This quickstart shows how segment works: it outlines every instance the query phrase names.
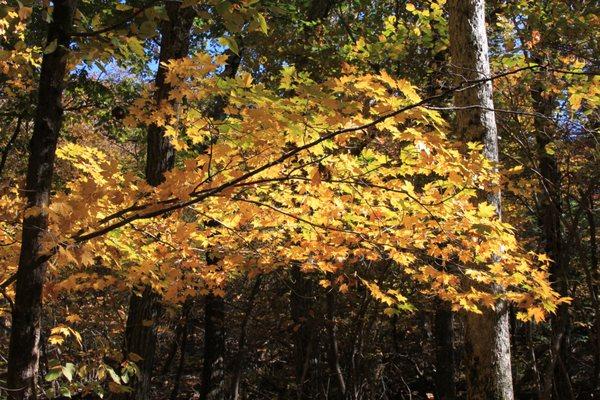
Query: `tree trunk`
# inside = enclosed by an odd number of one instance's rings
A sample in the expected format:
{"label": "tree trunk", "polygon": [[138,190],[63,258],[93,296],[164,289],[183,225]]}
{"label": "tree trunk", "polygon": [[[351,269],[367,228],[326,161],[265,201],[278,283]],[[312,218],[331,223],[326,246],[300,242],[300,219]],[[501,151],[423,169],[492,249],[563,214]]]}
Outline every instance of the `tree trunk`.
{"label": "tree trunk", "polygon": [[588,223],[590,238],[590,249],[589,264],[586,275],[593,306],[595,311],[592,332],[590,336],[591,347],[594,351],[594,366],[592,380],[592,386],[596,387],[600,387],[600,303],[598,285],[600,282],[599,277],[597,248],[596,235],[596,226],[594,214],[593,193],[591,190],[590,193],[583,195],[587,198],[586,205],[586,216]]}
{"label": "tree trunk", "polygon": [[[148,399],[154,362],[156,343],[156,327],[161,308],[158,295],[146,286],[141,297],[135,294],[131,295],[125,335],[126,339],[125,354],[135,353],[143,358],[138,366],[140,370],[140,375],[134,385],[134,391],[129,395],[131,399],[142,400]],[[194,18],[193,8],[180,8],[180,3],[175,1],[168,1],[165,5],[169,19],[163,25],[161,29],[161,47],[159,59],[159,66],[155,80],[155,100],[158,108],[163,101],[167,101],[171,87],[165,82],[166,70],[161,63],[187,56],[189,48],[190,29]],[[146,180],[151,185],[156,186],[164,181],[164,173],[174,167],[175,151],[169,139],[164,136],[164,129],[153,124],[148,127],[147,139]]]}
{"label": "tree trunk", "polygon": [[310,359],[312,356],[314,345],[314,341],[316,334],[313,332],[315,328],[314,319],[311,314],[311,309],[313,302],[313,288],[312,281],[306,277],[297,265],[292,265],[291,270],[290,314],[294,325],[293,330],[294,352],[294,361],[296,380],[296,393],[299,400],[305,399],[308,395],[305,383],[310,373]]}
{"label": "tree trunk", "polygon": [[202,375],[202,383],[200,395],[200,400],[224,400],[225,396],[224,375],[225,334],[224,319],[225,312],[224,307],[224,298],[210,294],[205,297],[205,316],[204,339],[204,357]]}
{"label": "tree trunk", "polygon": [[171,393],[170,400],[176,400],[179,392],[183,370],[185,365],[185,360],[188,338],[193,324],[192,324],[190,315],[193,303],[189,297],[183,305],[182,315],[183,319],[181,327],[182,327],[180,346],[180,357],[174,381],[174,386]]}
{"label": "tree trunk", "polygon": [[254,307],[255,299],[259,292],[262,280],[262,275],[256,278],[246,305],[242,322],[240,328],[240,333],[238,341],[238,349],[236,358],[234,361],[234,366],[231,393],[232,400],[240,400],[240,388],[241,378],[244,367],[246,352],[246,347],[247,327],[250,320],[252,311]]}
{"label": "tree trunk", "polygon": [[43,239],[48,223],[47,208],[49,201],[52,182],[56,148],[63,118],[62,98],[70,41],[70,36],[77,0],[55,0],[53,13],[47,36],[47,46],[56,46],[55,50],[44,55],[41,68],[33,133],[31,140],[26,183],[27,208],[41,208],[40,212],[35,212],[23,220],[22,241],[16,283],[16,292],[9,349],[7,387],[11,389],[10,396],[15,399],[31,399],[36,397],[36,389],[39,360],[39,346],[42,304],[42,293],[47,262],[43,256]]}
{"label": "tree trunk", "polygon": [[[568,259],[561,232],[561,210],[560,177],[557,159],[548,147],[552,142],[552,128],[545,117],[536,117],[534,123],[541,184],[540,193],[539,218],[544,250],[551,260],[550,267],[550,278],[556,291],[562,296],[568,296],[568,284],[567,277]],[[550,357],[544,378],[541,397],[545,400],[552,398],[552,386],[555,385],[560,400],[570,398],[567,388],[571,385],[568,370],[560,368],[560,359],[564,363],[568,363],[570,319],[567,303],[563,303],[558,306],[556,313],[551,319],[552,328]],[[534,110],[542,116],[551,116],[554,107],[552,98],[547,97],[544,93],[544,85],[541,80],[533,84],[531,91]]]}
{"label": "tree trunk", "polygon": [[[465,358],[467,382],[467,399],[472,400],[514,400],[511,369],[508,306],[502,302],[496,305],[496,310],[485,308],[482,314],[469,313],[466,317]],[[490,76],[487,36],[485,28],[485,4],[483,0],[450,0],[448,4],[449,16],[449,28],[452,62],[460,82],[466,80],[482,79]],[[453,102],[457,108],[462,108],[456,111],[456,126],[459,136],[471,140],[478,140],[484,143],[484,155],[493,162],[498,162],[498,146],[497,129],[493,110],[492,83],[488,81],[455,93]],[[497,191],[486,195],[487,201],[496,207],[496,212],[500,218],[501,202],[500,193]],[[490,288],[496,291],[500,288]]]}
{"label": "tree trunk", "polygon": [[454,318],[454,314],[451,310],[449,305],[441,301],[436,301],[435,307],[434,324],[434,331],[436,354],[436,362],[435,381],[437,396],[436,398],[442,400],[456,400],[455,374],[454,339],[454,329],[453,324]]}
{"label": "tree trunk", "polygon": [[334,288],[329,288],[326,295],[327,309],[327,322],[328,344],[328,361],[331,375],[334,376],[337,382],[337,391],[333,391],[332,399],[344,400],[346,393],[346,385],[340,363],[340,359],[337,336],[337,327],[335,319],[336,309]]}

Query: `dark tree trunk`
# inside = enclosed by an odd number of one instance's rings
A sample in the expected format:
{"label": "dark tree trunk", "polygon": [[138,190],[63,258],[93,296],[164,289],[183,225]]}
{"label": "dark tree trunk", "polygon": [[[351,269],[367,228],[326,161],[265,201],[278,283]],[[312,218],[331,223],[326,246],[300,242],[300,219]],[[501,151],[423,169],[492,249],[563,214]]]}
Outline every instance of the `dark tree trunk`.
{"label": "dark tree trunk", "polygon": [[[472,400],[510,400],[514,399],[511,368],[508,308],[505,303],[501,302],[496,305],[496,310],[484,309],[482,314],[469,313],[466,317],[465,358],[467,383],[467,399]],[[485,28],[485,2],[481,0],[450,0],[448,4],[449,16],[449,28],[452,62],[459,82],[490,77],[487,36]],[[467,89],[455,92],[454,104],[458,109],[456,113],[456,126],[459,137],[484,142],[484,155],[493,162],[498,162],[498,139],[494,113],[488,110],[493,109],[492,83],[488,81]],[[494,206],[500,218],[501,200],[499,191],[485,194],[487,201]],[[486,288],[494,290],[499,288]]]}
{"label": "dark tree trunk", "polygon": [[327,307],[327,323],[328,345],[328,361],[331,375],[337,380],[337,389],[330,398],[334,399],[343,400],[346,394],[346,386],[344,377],[340,363],[340,358],[338,346],[337,332],[336,315],[335,293],[331,287],[327,293],[326,297]]}
{"label": "dark tree trunk", "polygon": [[56,148],[63,119],[62,96],[70,43],[69,33],[72,27],[73,18],[77,5],[77,0],[55,0],[53,13],[47,36],[48,47],[56,45],[55,50],[44,55],[41,68],[33,133],[30,144],[30,150],[26,180],[27,207],[42,209],[23,219],[22,241],[16,283],[16,293],[12,318],[12,325],[9,349],[7,386],[11,389],[10,396],[15,399],[31,399],[36,397],[36,388],[39,359],[39,346],[42,304],[41,300],[46,268],[45,256],[43,257],[42,242],[48,223],[47,209],[52,182]]}
{"label": "dark tree trunk", "polygon": [[294,350],[294,361],[296,380],[296,388],[297,398],[300,400],[307,398],[307,389],[305,384],[310,373],[310,361],[314,348],[314,344],[316,333],[314,332],[315,326],[314,319],[311,314],[311,310],[313,303],[313,285],[311,280],[307,278],[297,265],[293,265],[291,269],[291,279],[290,306],[291,317],[294,324],[293,332]]}
{"label": "dark tree trunk", "polygon": [[2,177],[7,160],[17,138],[20,133],[23,120],[25,115],[24,116],[24,112],[17,117],[15,129],[3,149],[0,158],[0,178]]}
{"label": "dark tree trunk", "polygon": [[[552,143],[553,131],[546,118],[536,116],[534,123],[541,184],[539,200],[539,218],[544,250],[551,260],[550,269],[550,279],[553,283],[554,289],[562,296],[568,296],[568,282],[567,278],[568,260],[561,232],[561,210],[560,177],[557,159],[553,153],[548,147]],[[569,393],[570,379],[567,368],[561,369],[560,362],[567,363],[570,345],[569,340],[570,320],[568,308],[568,304],[563,303],[558,306],[556,314],[551,317],[552,328],[550,358],[545,374],[542,389],[542,399],[548,400],[553,397],[553,384],[560,400],[572,398]],[[544,86],[541,80],[532,85],[531,94],[534,110],[542,116],[551,116],[554,108],[553,100],[544,94]]]}
{"label": "dark tree trunk", "polygon": [[[161,308],[158,296],[149,287],[145,287],[141,296],[131,294],[125,337],[126,335],[125,354],[134,353],[143,358],[139,365],[140,375],[134,386],[134,391],[130,394],[130,398],[138,400],[148,399],[152,374],[154,367],[154,359],[156,344],[156,327]],[[180,8],[180,2],[168,1],[165,6],[170,19],[163,24],[161,31],[161,47],[159,59],[159,66],[155,80],[155,98],[157,106],[168,99],[171,88],[165,81],[166,70],[161,63],[187,56],[189,48],[190,29],[194,19],[193,7]],[[146,180],[151,185],[156,186],[164,181],[164,173],[174,167],[175,151],[169,139],[165,136],[162,128],[153,124],[148,127],[147,139]]]}
{"label": "dark tree trunk", "polygon": [[437,398],[441,400],[456,400],[455,374],[454,337],[454,329],[453,324],[454,318],[454,314],[451,310],[449,305],[441,301],[436,301],[435,307],[434,324],[434,331],[436,354],[436,361],[435,382],[437,394]]}
{"label": "dark tree trunk", "polygon": [[247,327],[250,320],[252,311],[254,307],[255,299],[259,292],[262,280],[262,276],[256,277],[256,279],[246,305],[242,322],[240,328],[240,333],[238,341],[238,351],[234,363],[231,396],[232,400],[240,400],[240,390],[241,378],[244,367],[246,352]]}
{"label": "dark tree trunk", "polygon": [[[433,335],[435,350],[435,379],[436,399],[445,400],[456,400],[456,369],[454,343],[455,341],[454,316],[449,303],[438,300],[433,301],[434,313],[433,317],[434,323]],[[432,71],[429,76],[427,91],[428,96],[435,96],[440,87],[440,81],[444,74],[443,68],[447,63],[448,55],[448,51],[439,51],[433,56],[431,68]],[[440,33],[436,30],[433,31],[434,41],[442,40]]]}
{"label": "dark tree trunk", "polygon": [[591,382],[593,387],[600,388],[600,303],[598,287],[600,283],[600,272],[598,269],[598,262],[596,234],[596,224],[594,214],[593,193],[590,189],[590,194],[584,194],[586,213],[590,237],[589,266],[586,273],[589,289],[592,300],[592,304],[594,308],[594,321],[590,337],[591,347],[594,351],[594,368],[592,374],[592,378]]}
{"label": "dark tree trunk", "polygon": [[225,396],[224,373],[225,337],[224,314],[225,316],[224,298],[210,294],[205,297],[205,315],[204,338],[204,357],[202,375],[202,383],[200,395],[200,400],[224,400]]}
{"label": "dark tree trunk", "polygon": [[180,349],[180,357],[176,373],[174,380],[174,386],[171,393],[170,400],[176,400],[179,392],[182,374],[185,365],[185,361],[186,351],[189,334],[192,328],[192,325],[190,315],[192,307],[192,303],[191,299],[187,299],[183,306],[182,314],[183,320],[181,326],[181,340],[179,345]]}

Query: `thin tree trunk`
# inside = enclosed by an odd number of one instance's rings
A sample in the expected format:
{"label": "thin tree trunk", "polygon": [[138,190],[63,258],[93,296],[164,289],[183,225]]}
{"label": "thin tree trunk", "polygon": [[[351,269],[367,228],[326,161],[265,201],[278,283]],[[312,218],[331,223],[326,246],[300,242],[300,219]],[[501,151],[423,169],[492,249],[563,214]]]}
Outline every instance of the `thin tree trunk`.
{"label": "thin tree trunk", "polygon": [[[467,399],[472,400],[514,400],[511,369],[508,306],[503,302],[499,302],[494,310],[488,308],[484,309],[482,314],[468,313],[466,317],[465,357],[467,384]],[[485,4],[483,0],[450,0],[448,4],[449,16],[449,28],[452,62],[460,81],[485,78],[490,76],[487,36],[485,28]],[[484,145],[484,154],[491,162],[498,162],[498,145],[497,130],[494,113],[488,110],[493,109],[492,82],[488,81],[454,94],[455,107],[481,106],[476,108],[461,109],[456,111],[456,128],[460,137],[481,141]],[[494,206],[499,218],[501,214],[501,200],[499,190],[486,195],[488,202]],[[495,291],[500,288],[487,288]]]}
{"label": "thin tree trunk", "polygon": [[335,319],[336,311],[335,294],[331,288],[327,292],[326,296],[327,308],[327,322],[328,344],[328,359],[330,371],[337,381],[337,392],[334,391],[334,395],[329,398],[344,400],[346,393],[346,386],[344,377],[340,363],[337,335],[337,327]]}
{"label": "thin tree trunk", "polygon": [[[554,287],[561,296],[568,296],[568,283],[567,279],[568,259],[561,232],[561,210],[560,177],[557,159],[553,153],[548,147],[552,142],[552,134],[553,130],[546,118],[536,117],[534,121],[535,135],[541,182],[539,210],[540,214],[539,218],[544,250],[551,260],[550,269],[550,278]],[[550,359],[547,366],[543,382],[541,399],[548,400],[552,397],[552,384],[557,384],[556,388],[560,400],[572,398],[569,394],[570,378],[566,369],[560,369],[560,359],[566,364],[570,346],[569,341],[570,320],[567,302],[558,306],[556,313],[551,319],[552,330]],[[540,80],[534,84],[531,93],[534,111],[544,116],[551,115],[553,108],[553,100],[544,94],[544,83]]]}
{"label": "thin tree trunk", "polygon": [[42,307],[42,294],[47,263],[43,254],[42,243],[48,223],[47,207],[49,203],[53,174],[56,148],[63,119],[62,97],[68,57],[73,16],[77,7],[77,0],[55,0],[52,17],[47,36],[47,46],[56,46],[55,50],[43,56],[39,82],[38,95],[33,133],[31,140],[26,183],[27,208],[40,208],[39,212],[35,212],[23,220],[22,241],[16,283],[16,291],[9,348],[7,385],[13,399],[32,399],[36,397],[36,388],[39,363],[39,347]]}
{"label": "thin tree trunk", "polygon": [[205,316],[204,339],[204,357],[202,375],[202,383],[200,395],[200,400],[223,400],[225,397],[224,374],[225,336],[224,317],[225,313],[224,306],[224,298],[210,294],[205,297]]}
{"label": "thin tree trunk", "polygon": [[454,337],[454,329],[453,324],[454,318],[454,314],[451,310],[449,305],[440,301],[436,301],[435,307],[434,324],[434,333],[436,352],[436,361],[435,382],[437,394],[437,398],[441,400],[456,400],[455,374]]}
{"label": "thin tree trunk", "polygon": [[[557,159],[548,147],[552,142],[552,129],[545,118],[535,118],[534,123],[541,183],[540,202],[539,206],[540,212],[539,220],[545,251],[551,259],[550,266],[550,275],[554,287],[561,296],[568,296],[568,283],[567,279],[568,259],[562,236],[560,223],[561,213],[560,184],[560,176]],[[551,352],[542,387],[541,399],[548,400],[553,397],[552,385],[556,385],[556,390],[560,400],[572,398],[569,393],[570,379],[567,369],[560,367],[560,360],[567,362],[570,344],[569,337],[570,324],[569,307],[567,303],[563,303],[558,306],[556,313],[552,318]],[[543,82],[539,80],[532,86],[531,95],[534,110],[538,113],[546,116],[552,114],[553,100],[545,95]]]}
{"label": "thin tree trunk", "polygon": [[[200,400],[223,400],[225,396],[225,314],[223,298],[210,294],[205,297],[205,309],[204,348],[202,374],[202,384],[200,394]],[[225,108],[228,102],[228,97],[218,96],[209,110],[208,116],[216,121],[222,120],[226,117]],[[220,75],[224,78],[232,78],[236,76],[241,62],[241,57],[228,51],[229,56],[226,67]],[[196,150],[204,152],[219,139],[215,136]],[[210,253],[207,257],[207,263],[215,265],[218,261],[218,255]]]}
{"label": "thin tree trunk", "polygon": [[[143,358],[138,365],[140,373],[134,384],[134,391],[128,396],[132,399],[143,400],[148,399],[153,369],[156,344],[156,326],[161,310],[158,296],[150,287],[145,287],[141,297],[135,294],[131,295],[125,335],[126,340],[125,349],[126,354],[134,353]],[[194,18],[193,8],[180,8],[180,2],[168,1],[165,5],[169,19],[163,25],[161,29],[161,47],[159,59],[159,66],[155,80],[155,100],[158,107],[168,99],[171,88],[165,81],[166,70],[162,63],[184,57],[188,55],[190,31]],[[164,173],[174,167],[175,151],[169,139],[164,134],[164,129],[152,123],[148,129],[147,138],[146,180],[151,185],[156,186],[164,181]]]}
{"label": "thin tree trunk", "polygon": [[24,112],[17,117],[15,129],[9,139],[7,143],[3,149],[0,159],[0,178],[2,177],[7,160],[11,150],[17,138],[21,131],[21,128],[24,117]]}
{"label": "thin tree trunk", "polygon": [[180,357],[176,373],[174,380],[174,386],[171,393],[170,400],[176,400],[179,392],[182,374],[185,363],[186,350],[187,346],[188,337],[191,329],[191,325],[190,316],[192,305],[192,301],[189,299],[187,299],[183,307],[183,320],[181,336],[180,347]]}
{"label": "thin tree trunk", "polygon": [[247,326],[251,317],[252,310],[254,307],[254,301],[260,289],[262,277],[260,276],[256,278],[245,308],[244,315],[240,328],[240,335],[238,341],[238,348],[237,355],[234,362],[235,363],[233,373],[232,387],[231,394],[232,400],[240,400],[240,386],[242,373],[243,371],[246,353],[246,348]]}
{"label": "thin tree trunk", "polygon": [[294,359],[296,379],[296,387],[297,399],[304,400],[307,396],[305,385],[310,369],[310,359],[312,355],[314,334],[314,321],[310,314],[310,310],[313,302],[312,281],[306,277],[297,265],[292,265],[291,272],[290,312],[294,324],[294,332],[293,336],[294,344]]}
{"label": "thin tree trunk", "polygon": [[598,290],[599,277],[597,247],[596,236],[596,225],[594,215],[593,193],[591,190],[590,193],[583,195],[587,198],[586,205],[586,215],[590,237],[589,267],[587,269],[586,274],[590,293],[595,314],[592,330],[592,334],[590,335],[591,347],[594,351],[594,366],[592,380],[593,386],[600,387],[600,302]]}

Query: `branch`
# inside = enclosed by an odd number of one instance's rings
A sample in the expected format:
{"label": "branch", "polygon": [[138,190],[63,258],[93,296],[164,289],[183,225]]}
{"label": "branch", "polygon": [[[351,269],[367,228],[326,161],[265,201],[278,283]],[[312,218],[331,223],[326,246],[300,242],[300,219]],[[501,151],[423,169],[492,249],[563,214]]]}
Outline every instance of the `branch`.
{"label": "branch", "polygon": [[70,35],[72,37],[80,37],[84,38],[97,36],[101,34],[106,33],[119,28],[125,25],[146,10],[157,5],[159,1],[158,0],[151,3],[136,10],[133,14],[126,18],[114,24],[95,31],[77,32],[71,32]]}

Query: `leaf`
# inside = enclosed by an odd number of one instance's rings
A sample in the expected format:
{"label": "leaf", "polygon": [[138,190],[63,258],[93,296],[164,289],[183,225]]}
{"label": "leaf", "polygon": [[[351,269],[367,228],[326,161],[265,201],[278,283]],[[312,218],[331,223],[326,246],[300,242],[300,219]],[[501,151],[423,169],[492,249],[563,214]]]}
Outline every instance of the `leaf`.
{"label": "leaf", "polygon": [[239,48],[235,40],[231,37],[222,37],[218,39],[218,42],[222,45],[229,48],[232,52],[239,56]]}
{"label": "leaf", "polygon": [[109,382],[108,385],[109,391],[113,393],[124,393],[131,392],[132,389],[126,386],[121,385],[114,382]]}
{"label": "leaf", "polygon": [[556,144],[552,142],[545,145],[544,149],[546,154],[550,155],[554,155],[556,152]]}
{"label": "leaf", "polygon": [[316,186],[320,185],[322,178],[320,169],[321,168],[315,167],[313,173],[311,177],[311,184],[315,186]]}
{"label": "leaf", "polygon": [[51,368],[49,372],[45,375],[44,379],[48,382],[51,382],[59,378],[63,375],[63,372],[62,367],[58,366],[60,367],[55,367]]}
{"label": "leaf", "polygon": [[58,44],[57,39],[54,39],[53,41],[48,44],[44,50],[43,54],[50,54],[56,51]]}
{"label": "leaf", "polygon": [[19,6],[19,10],[18,13],[19,17],[21,20],[25,20],[29,18],[32,12],[32,7],[28,7],[23,5],[19,2],[18,1]]}
{"label": "leaf", "polygon": [[268,26],[265,17],[260,13],[258,13],[254,15],[254,17],[257,22],[259,26],[259,30],[266,35],[268,34]]}
{"label": "leaf", "polygon": [[144,49],[142,45],[138,39],[133,37],[129,37],[131,38],[127,38],[127,44],[130,49],[137,55],[141,57],[145,55]]}
{"label": "leaf", "polygon": [[114,370],[114,369],[109,366],[105,364],[104,367],[113,381],[118,384],[122,383],[121,382],[121,380],[119,376]]}
{"label": "leaf", "polygon": [[140,26],[140,32],[145,36],[153,36],[156,32],[156,25],[154,22],[150,21],[144,21]]}
{"label": "leaf", "polygon": [[71,398],[72,396],[71,392],[70,392],[69,388],[65,387],[66,386],[61,386],[59,389],[60,394],[64,397]]}
{"label": "leaf", "polygon": [[132,362],[136,363],[144,359],[139,355],[135,353],[129,353],[128,356],[128,360],[132,361]]}
{"label": "leaf", "polygon": [[72,363],[66,363],[65,366],[62,367],[62,373],[69,381],[70,382],[72,381],[76,368],[74,364]]}

